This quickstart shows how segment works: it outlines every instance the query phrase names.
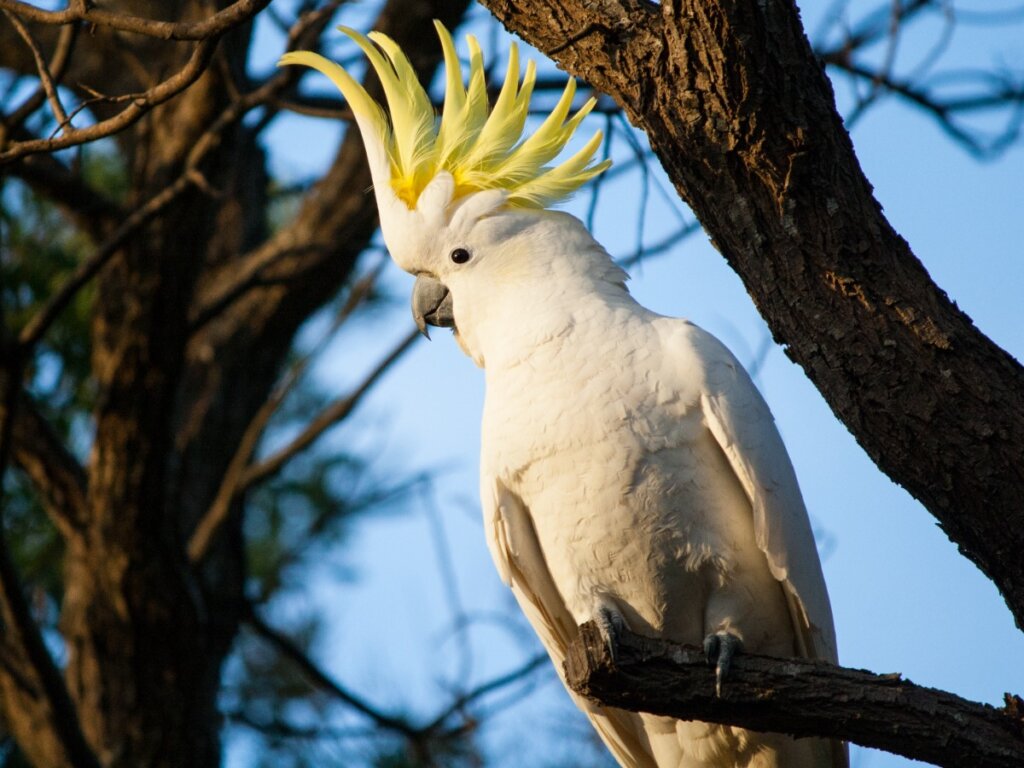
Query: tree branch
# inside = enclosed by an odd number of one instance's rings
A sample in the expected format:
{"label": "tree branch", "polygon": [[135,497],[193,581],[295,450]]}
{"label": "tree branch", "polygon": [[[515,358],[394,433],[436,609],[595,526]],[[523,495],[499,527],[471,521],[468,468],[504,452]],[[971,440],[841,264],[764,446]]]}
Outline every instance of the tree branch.
{"label": "tree branch", "polygon": [[232,504],[244,491],[279,471],[289,461],[308,447],[329,428],[349,415],[369,389],[411,345],[419,334],[414,330],[376,367],[351,394],[334,402],[318,414],[292,442],[267,459],[256,464],[249,463],[269,421],[280,405],[291,385],[290,380],[265,402],[247,427],[226,472],[217,494],[206,513],[194,529],[187,546],[189,561],[196,563],[202,560],[230,513]]}
{"label": "tree branch", "polygon": [[139,94],[130,94],[123,97],[111,97],[107,100],[128,100],[130,105],[114,116],[82,129],[68,129],[59,137],[12,143],[10,148],[0,153],[0,164],[31,154],[46,152],[53,152],[111,136],[130,126],[155,107],[165,102],[190,86],[204,73],[215,51],[219,38],[208,38],[197,43],[189,59],[181,70],[151,89]]}
{"label": "tree branch", "polygon": [[0,524],[0,604],[6,632],[10,633],[27,658],[46,702],[48,711],[47,724],[62,745],[68,761],[73,768],[99,768],[99,762],[86,741],[81,729],[78,714],[56,665],[46,647],[39,629],[32,618],[16,568],[11,558],[4,531]]}
{"label": "tree branch", "polygon": [[[47,154],[29,155],[7,166],[8,173],[20,179],[32,189],[52,201],[63,210],[65,215],[96,242],[121,223],[128,214],[119,204],[83,180],[80,175],[73,173],[57,159]],[[27,135],[19,131],[14,131],[15,138]]]}
{"label": "tree branch", "polygon": [[15,409],[11,438],[11,451],[15,462],[29,478],[44,502],[44,507],[60,531],[66,535],[83,522],[86,512],[86,478],[83,468],[67,449],[52,427],[24,391]]}
{"label": "tree branch", "polygon": [[47,735],[60,745],[73,768],[99,768],[99,763],[82,734],[78,713],[58,669],[46,646],[39,628],[31,615],[22,584],[7,543],[3,482],[12,448],[21,403],[22,379],[26,358],[24,350],[10,343],[6,337],[5,329],[0,322],[0,350],[4,353],[5,365],[0,368],[0,614],[3,637],[27,663],[25,677],[37,682],[40,708],[36,713],[39,723],[48,727]]}
{"label": "tree branch", "polygon": [[[100,139],[118,133],[134,123],[155,107],[169,100],[196,82],[208,67],[221,36],[234,27],[247,21],[268,4],[270,0],[242,0],[202,22],[192,23],[155,22],[86,8],[84,3],[60,12],[46,12],[14,0],[0,0],[0,8],[36,21],[63,24],[83,19],[97,24],[169,39],[198,40],[190,57],[181,70],[157,85],[141,93],[112,97],[97,97],[103,101],[114,102],[128,101],[128,106],[114,116],[82,129],[73,129],[58,113],[58,120],[64,128],[63,135],[56,138],[17,142],[0,154],[0,163],[39,152],[52,152]],[[60,108],[59,100],[54,108],[56,114]],[[101,20],[88,18],[98,14]]]}
{"label": "tree branch", "polygon": [[144,204],[131,213],[110,237],[79,265],[67,280],[50,296],[46,302],[23,328],[17,342],[26,349],[33,347],[42,337],[50,326],[81,288],[90,281],[136,230],[158,214],[190,187],[194,180],[191,172],[187,171]]}
{"label": "tree branch", "polygon": [[267,624],[250,608],[246,620],[253,631],[299,668],[311,683],[372,720],[378,727],[395,732],[403,736],[413,745],[422,745],[435,736],[446,737],[465,729],[465,725],[451,731],[442,731],[444,724],[453,716],[459,713],[476,700],[495,692],[527,677],[548,663],[548,655],[543,653],[536,655],[514,669],[484,682],[469,691],[458,696],[425,725],[418,726],[399,716],[389,714],[372,705],[339,684],[310,659],[307,653],[284,634]]}
{"label": "tree branch", "polygon": [[380,727],[394,731],[408,738],[414,738],[417,730],[401,717],[390,715],[371,705],[339,684],[312,661],[306,653],[288,637],[266,623],[250,608],[246,620],[248,624],[257,635],[266,641],[282,655],[296,665],[313,685],[329,693],[342,702],[369,718]]}
{"label": "tree branch", "polygon": [[477,700],[527,677],[539,669],[544,668],[549,662],[549,656],[545,653],[539,653],[511,671],[493,678],[458,696],[432,720],[421,729],[424,733],[431,733],[440,729],[449,718],[458,713]]}
{"label": "tree branch", "polygon": [[94,25],[166,40],[199,41],[220,36],[226,31],[251,18],[269,4],[270,0],[241,0],[208,18],[197,22],[166,22],[90,7],[90,3],[75,3],[63,11],[48,11],[18,0],[0,0],[0,8],[14,13],[28,20],[49,25],[64,25],[82,21]]}
{"label": "tree branch", "polygon": [[[946,134],[973,155],[980,158],[992,157],[1012,145],[1021,134],[1021,113],[1024,109],[1024,86],[1009,81],[999,83],[987,92],[958,96],[944,100],[925,88],[895,77],[889,72],[862,65],[842,54],[823,57],[826,63],[851,76],[871,83],[875,90],[891,93],[929,114]],[[958,125],[954,118],[956,114],[990,109],[997,107],[1016,107],[1003,130],[993,138],[986,140],[977,133]],[[862,113],[859,108],[855,115],[848,117],[849,123]]]}
{"label": "tree branch", "polygon": [[286,463],[310,446],[329,428],[346,418],[359,403],[363,397],[379,379],[412,345],[420,336],[418,331],[413,330],[404,337],[392,350],[364,379],[350,394],[333,402],[319,413],[296,438],[287,445],[269,457],[249,467],[240,479],[241,489],[245,489],[265,480],[280,471]]}
{"label": "tree branch", "polygon": [[719,698],[715,692],[715,674],[701,649],[622,632],[613,658],[595,623],[587,622],[569,647],[565,666],[568,683],[573,690],[604,705],[684,719],[735,725],[755,730],[837,738],[950,768],[1014,768],[1024,764],[1024,718],[1021,699],[1007,695],[1008,708],[1000,709],[968,701],[949,693],[916,685],[896,674],[880,675],[805,659],[781,659],[749,654],[736,655]]}
{"label": "tree branch", "polygon": [[11,129],[20,127],[25,119],[41,105],[44,99],[49,99],[55,116],[62,125],[67,119],[56,91],[56,83],[59,83],[70,57],[71,50],[77,37],[78,25],[70,25],[64,28],[59,36],[52,60],[49,64],[44,59],[38,45],[26,27],[16,15],[5,9],[3,13],[11,22],[16,31],[22,38],[31,52],[40,78],[40,86],[11,115],[6,117],[0,127],[0,146],[4,145]]}

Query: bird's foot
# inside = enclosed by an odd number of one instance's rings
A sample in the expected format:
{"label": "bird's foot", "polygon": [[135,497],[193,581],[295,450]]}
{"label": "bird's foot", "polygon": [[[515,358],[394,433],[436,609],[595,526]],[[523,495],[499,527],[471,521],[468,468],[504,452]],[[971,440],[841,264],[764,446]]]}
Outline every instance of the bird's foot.
{"label": "bird's foot", "polygon": [[706,636],[703,643],[703,647],[708,663],[715,666],[716,696],[721,697],[722,681],[728,673],[734,656],[742,647],[742,642],[740,638],[728,632],[716,632]]}
{"label": "bird's foot", "polygon": [[622,632],[628,628],[621,612],[605,603],[598,605],[595,611],[594,620],[604,641],[613,662],[618,662],[618,647]]}

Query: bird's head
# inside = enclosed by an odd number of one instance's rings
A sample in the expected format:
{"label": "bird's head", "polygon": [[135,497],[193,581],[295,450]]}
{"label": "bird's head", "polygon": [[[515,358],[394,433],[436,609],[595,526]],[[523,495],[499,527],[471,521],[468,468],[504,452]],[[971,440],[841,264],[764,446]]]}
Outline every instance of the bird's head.
{"label": "bird's head", "polygon": [[313,52],[290,52],[279,63],[313,66],[333,81],[350,105],[367,151],[385,244],[398,266],[417,277],[413,293],[413,312],[421,331],[428,325],[456,327],[459,285],[471,271],[480,276],[485,260],[490,272],[521,268],[512,263],[520,250],[510,245],[515,239],[536,239],[536,228],[545,229],[545,208],[566,197],[609,166],[611,161],[591,162],[603,138],[599,130],[575,154],[559,164],[550,164],[567,144],[596,102],[592,98],[570,117],[576,82],[570,78],[555,108],[532,134],[523,136],[536,76],[534,62],[528,62],[521,80],[517,46],[512,43],[505,80],[492,107],[488,101],[482,52],[474,36],[466,36],[469,53],[469,86],[463,84],[463,73],[451,36],[440,22],[434,21],[444,54],[446,85],[443,106],[439,117],[403,51],[388,36],[372,31],[368,37],[346,27],[339,28],[358,45],[381,80],[388,108],[380,106],[343,67]]}

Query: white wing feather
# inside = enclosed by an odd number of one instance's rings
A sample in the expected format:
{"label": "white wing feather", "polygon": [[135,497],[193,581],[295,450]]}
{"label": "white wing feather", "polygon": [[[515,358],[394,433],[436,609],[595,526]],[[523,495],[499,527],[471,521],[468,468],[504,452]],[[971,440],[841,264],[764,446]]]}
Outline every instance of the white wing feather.
{"label": "white wing feather", "polygon": [[[485,474],[483,478],[484,492],[482,496],[485,506],[484,515],[488,545],[502,579],[510,586],[517,601],[546,649],[561,680],[565,684],[563,665],[568,644],[577,633],[577,627],[552,579],[528,511],[520,499],[497,480]],[[576,705],[586,714],[609,749],[625,768],[647,768],[653,765],[643,728],[635,714],[621,710],[599,706],[576,694],[566,686]]]}
{"label": "white wing feather", "polygon": [[797,637],[807,646],[801,649],[806,656],[837,662],[836,640],[832,614],[818,555],[808,516],[791,462],[768,407],[746,372],[727,349],[706,333],[699,343],[706,355],[706,389],[700,398],[706,424],[725,454],[750,501],[754,517],[756,542],[766,556],[773,576],[784,584]]}

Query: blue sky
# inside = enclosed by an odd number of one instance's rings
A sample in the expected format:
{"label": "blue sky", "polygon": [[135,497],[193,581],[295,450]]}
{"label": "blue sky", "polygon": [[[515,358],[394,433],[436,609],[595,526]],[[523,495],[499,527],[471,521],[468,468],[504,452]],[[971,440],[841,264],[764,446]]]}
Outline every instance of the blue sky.
{"label": "blue sky", "polygon": [[[441,468],[429,498],[414,498],[406,513],[361,520],[342,552],[326,556],[311,589],[292,609],[322,611],[331,621],[318,647],[325,666],[350,686],[383,705],[415,705],[427,714],[451,680],[480,680],[515,666],[532,649],[509,597],[490,565],[479,520],[476,471],[484,377],[442,331],[431,343],[420,343],[385,377],[351,422],[326,438],[365,447],[382,477]],[[968,698],[998,703],[1004,691],[1024,692],[1024,639],[992,584],[958,553],[925,510],[873,465],[797,366],[772,345],[757,378],[791,453],[821,545],[843,664],[883,672],[900,672],[917,683],[948,689]],[[1024,150],[1018,146],[995,162],[979,163],[954,146],[928,118],[889,99],[871,109],[852,131],[857,154],[892,224],[909,242],[932,276],[990,337],[1018,358],[1024,357],[1024,214]],[[739,281],[700,232],[670,252],[634,267],[631,289],[642,303],[664,314],[688,317],[723,339],[745,363],[752,360],[767,331]],[[564,765],[558,733],[579,723],[556,685],[549,682],[484,734],[495,765]],[[406,302],[412,279],[389,266],[384,282],[399,300],[344,333],[315,372],[320,385],[342,393],[411,326]],[[298,179],[322,171],[342,130],[337,124],[288,118],[270,137],[280,175]],[[628,179],[606,186],[595,219],[595,234],[614,255],[632,252],[635,227],[622,227],[625,211],[636,217],[637,182]],[[1020,68],[1019,30],[959,28],[949,66],[998,62]],[[439,567],[438,525],[451,552],[457,594],[464,611],[484,617],[469,634],[472,666],[452,629],[451,592]],[[650,244],[689,212],[650,195],[644,237]],[[884,753],[854,750],[856,768],[894,768],[912,763]],[[354,581],[338,583],[332,568],[342,563],[357,574]],[[584,193],[567,208],[584,216],[588,197]],[[923,52],[934,36],[926,25],[917,43]],[[848,89],[836,84],[840,104],[849,104]],[[244,764],[244,745],[236,745],[233,762]]]}

